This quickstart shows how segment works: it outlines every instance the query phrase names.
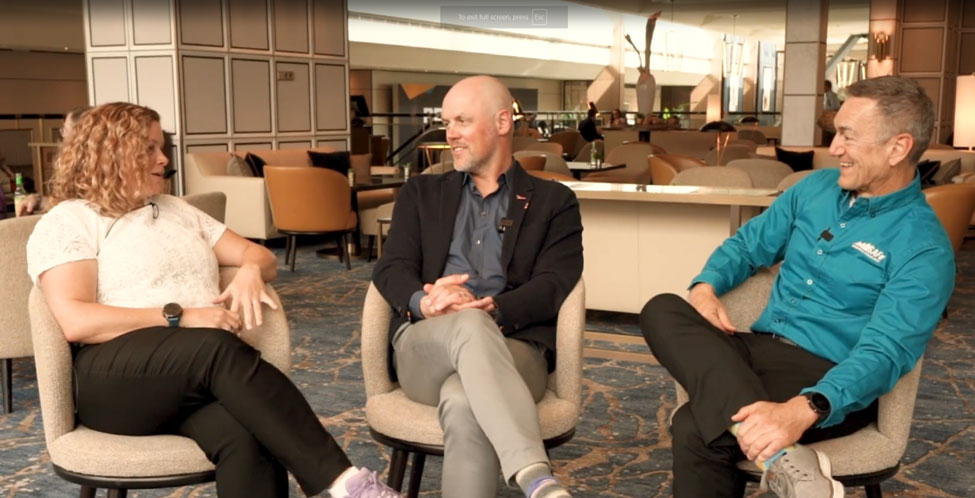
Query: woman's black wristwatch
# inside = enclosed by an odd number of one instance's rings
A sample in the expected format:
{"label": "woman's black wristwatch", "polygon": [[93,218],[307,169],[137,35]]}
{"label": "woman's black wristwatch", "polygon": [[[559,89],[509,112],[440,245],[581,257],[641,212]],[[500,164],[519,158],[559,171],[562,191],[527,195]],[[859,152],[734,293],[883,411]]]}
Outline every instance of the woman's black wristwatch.
{"label": "woman's black wristwatch", "polygon": [[810,408],[818,415],[816,422],[817,425],[828,418],[831,412],[831,406],[828,398],[824,395],[818,392],[807,392],[802,394],[803,396],[807,398]]}
{"label": "woman's black wristwatch", "polygon": [[162,312],[163,316],[166,318],[169,327],[178,327],[183,311],[182,307],[177,303],[168,303],[163,307]]}

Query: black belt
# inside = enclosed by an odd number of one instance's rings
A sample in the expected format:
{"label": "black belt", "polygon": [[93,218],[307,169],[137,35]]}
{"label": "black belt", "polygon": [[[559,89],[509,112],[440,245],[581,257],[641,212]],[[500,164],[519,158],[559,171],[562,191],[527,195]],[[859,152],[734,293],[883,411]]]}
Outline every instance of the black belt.
{"label": "black belt", "polygon": [[798,346],[795,342],[780,335],[775,334],[775,333],[754,331],[756,332],[752,332],[758,335],[768,336],[775,340],[791,346],[798,347]]}

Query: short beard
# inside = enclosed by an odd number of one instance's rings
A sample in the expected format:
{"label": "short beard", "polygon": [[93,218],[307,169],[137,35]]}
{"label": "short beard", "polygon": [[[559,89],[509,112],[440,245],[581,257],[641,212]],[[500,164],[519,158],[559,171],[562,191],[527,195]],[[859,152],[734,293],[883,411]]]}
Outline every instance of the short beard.
{"label": "short beard", "polygon": [[455,170],[466,173],[470,174],[474,174],[478,172],[483,169],[485,162],[481,161],[479,162],[471,159],[465,166],[455,162],[453,166]]}

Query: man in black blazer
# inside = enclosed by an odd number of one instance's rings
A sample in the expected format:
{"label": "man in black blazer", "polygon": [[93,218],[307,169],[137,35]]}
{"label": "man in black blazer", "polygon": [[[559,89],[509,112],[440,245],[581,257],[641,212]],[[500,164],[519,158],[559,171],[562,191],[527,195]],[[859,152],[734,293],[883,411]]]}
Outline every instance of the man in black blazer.
{"label": "man in black blazer", "polygon": [[374,283],[395,311],[389,334],[396,374],[404,391],[412,400],[437,406],[446,442],[441,494],[446,497],[495,497],[498,471],[532,498],[570,496],[553,477],[540,435],[535,403],[544,393],[554,357],[557,314],[562,303],[581,276],[583,266],[579,207],[573,191],[557,182],[541,180],[527,174],[512,158],[512,98],[504,84],[488,76],[474,76],[458,82],[445,96],[442,111],[456,170],[442,175],[422,175],[410,179],[398,195],[388,240],[373,273]]}

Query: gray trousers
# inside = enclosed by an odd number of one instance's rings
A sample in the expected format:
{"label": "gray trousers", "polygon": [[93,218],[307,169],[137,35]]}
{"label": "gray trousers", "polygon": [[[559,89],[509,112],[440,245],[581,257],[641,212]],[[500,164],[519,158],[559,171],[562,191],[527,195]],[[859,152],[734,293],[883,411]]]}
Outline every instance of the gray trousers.
{"label": "gray trousers", "polygon": [[498,472],[502,470],[506,481],[510,482],[516,472],[533,463],[549,463],[541,438],[535,402],[543,396],[547,382],[547,368],[542,346],[504,337],[491,317],[481,310],[466,310],[420,321],[399,330],[393,339],[394,359],[401,387],[411,400],[438,407],[439,420],[445,435],[442,494],[446,498],[495,497]]}

